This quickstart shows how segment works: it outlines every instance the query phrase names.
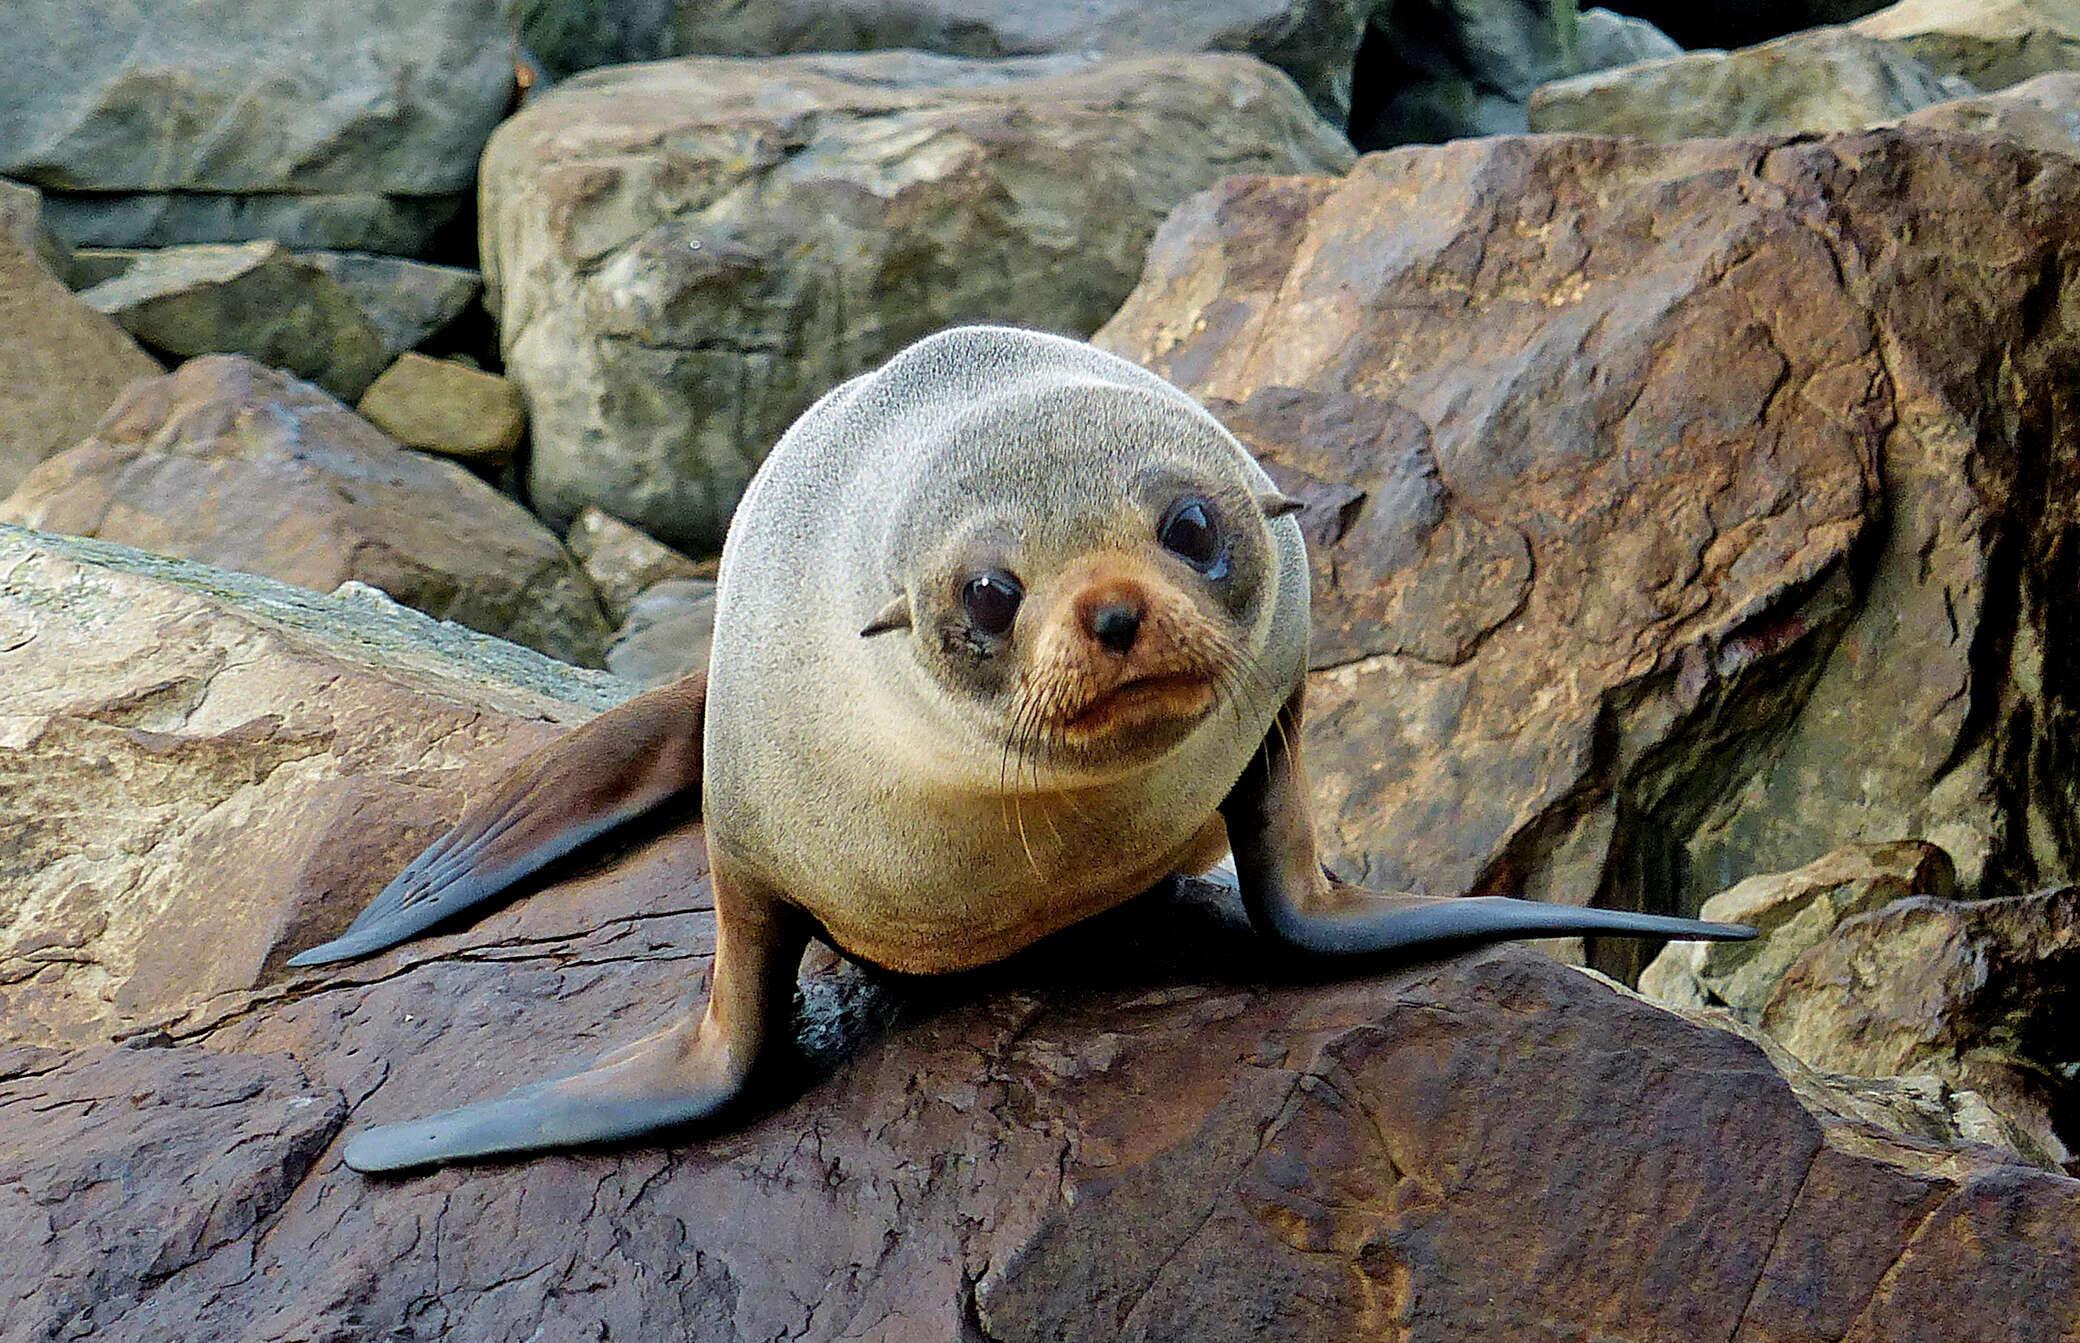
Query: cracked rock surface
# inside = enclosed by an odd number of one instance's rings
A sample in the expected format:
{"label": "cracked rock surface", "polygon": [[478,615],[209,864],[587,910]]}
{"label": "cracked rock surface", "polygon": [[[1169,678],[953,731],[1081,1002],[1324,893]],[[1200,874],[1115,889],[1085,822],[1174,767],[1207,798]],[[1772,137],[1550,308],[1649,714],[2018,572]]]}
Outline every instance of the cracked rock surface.
{"label": "cracked rock surface", "polygon": [[349,966],[285,973],[283,955],[337,931],[422,840],[505,763],[619,693],[603,679],[353,595],[334,599],[105,545],[0,531],[0,797],[5,875],[71,910],[81,933],[63,948],[8,933],[0,1086],[0,1337],[329,1339],[876,1339],[914,1343],[1411,1339],[2037,1340],[2080,1330],[2079,1184],[1984,1147],[1911,1138],[1802,1103],[1760,1050],[1518,947],[1324,980],[1266,951],[1222,888],[1181,882],[979,974],[921,983],[818,968],[803,979],[801,1049],[732,1128],[648,1145],[370,1181],[339,1164],[343,1135],[570,1067],[660,1024],[705,989],[714,941],[699,827],[684,824],[481,919]]}
{"label": "cracked rock surface", "polygon": [[[1809,140],[1649,143],[1582,137],[1500,138],[1366,156],[1348,177],[1235,178],[1181,206],[1158,234],[1142,284],[1096,341],[1150,366],[1210,404],[1306,504],[1318,607],[1307,743],[1319,817],[1340,867],[1374,885],[1457,893],[1487,889],[1682,913],[1746,875],[1797,868],[1847,843],[1927,839],[1953,855],[1962,894],[2011,895],[2072,877],[2080,859],[2069,773],[2074,758],[2068,624],[2071,500],[2080,494],[2080,428],[2065,373],[2080,356],[2080,162],[2007,142],[1882,130]],[[1598,965],[1629,979],[1640,947],[1592,948]]]}

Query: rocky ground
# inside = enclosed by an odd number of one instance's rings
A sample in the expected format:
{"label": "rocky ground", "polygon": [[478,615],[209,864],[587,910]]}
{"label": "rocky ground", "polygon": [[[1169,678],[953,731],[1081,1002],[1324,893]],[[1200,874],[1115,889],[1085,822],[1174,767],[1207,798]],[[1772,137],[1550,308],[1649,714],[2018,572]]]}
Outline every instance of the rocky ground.
{"label": "rocky ground", "polygon": [[[86,4],[13,15],[0,111],[0,616],[0,1307],[0,1338],[423,1338],[1979,1340],[2080,1338],[2080,1003],[2080,725],[2064,618],[2080,568],[2080,7],[2071,0],[1804,0],[1615,13],[1538,0],[1043,4],[485,0]],[[476,922],[355,966],[289,971],[510,762],[590,713],[705,662],[719,537],[761,453],[809,399],[929,330],[974,319],[1089,335],[1200,397],[1304,503],[1316,584],[1309,752],[1330,861],[1354,880],[1448,895],[1491,891],[1754,922],[1754,944],[1513,948],[1326,982],[1263,953],[1219,887],[1185,883],[984,975],[927,985],[805,963],[801,1060],[739,1132],[379,1182],[339,1165],[345,1130],[499,1090],[633,1036],[702,990],[714,939],[699,827],[669,829]]]}

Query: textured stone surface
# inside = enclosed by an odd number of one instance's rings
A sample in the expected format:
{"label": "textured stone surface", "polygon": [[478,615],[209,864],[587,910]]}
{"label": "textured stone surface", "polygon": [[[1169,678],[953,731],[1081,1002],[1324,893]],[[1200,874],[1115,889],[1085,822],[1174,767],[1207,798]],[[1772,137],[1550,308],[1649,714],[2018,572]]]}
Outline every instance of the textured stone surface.
{"label": "textured stone surface", "polygon": [[133,336],[174,363],[203,354],[241,354],[309,380],[350,402],[367,389],[389,360],[383,337],[356,298],[326,272],[300,262],[275,242],[236,245],[197,245],[131,253],[119,273],[80,292],[80,299],[117,322]]}
{"label": "textured stone surface", "polygon": [[1307,509],[1318,596],[1308,755],[1325,835],[1340,867],[1380,886],[1525,890],[1549,898],[1686,910],[1751,873],[1793,869],[1847,843],[1924,836],[1954,856],[1964,891],[2024,890],[2080,868],[2080,825],[2065,780],[2076,765],[2064,620],[2071,589],[2070,501],[2080,489],[2080,425],[2058,373],[2080,359],[2079,166],[2002,143],[1882,132],[1803,143],[1500,140],[1368,156],[1347,179],[1238,179],[1186,203],[1158,235],[1142,286],[1098,339],[1213,403]]}
{"label": "textured stone surface", "polygon": [[608,667],[614,674],[646,686],[661,686],[709,665],[715,615],[715,583],[700,579],[666,579],[648,586],[632,601],[605,658]]}
{"label": "textured stone surface", "polygon": [[979,58],[1070,53],[1121,55],[1223,51],[1254,55],[1288,72],[1323,116],[1340,127],[1349,113],[1352,68],[1373,0],[1106,0],[1068,5],[1052,0],[761,0],[723,7],[698,0],[641,0],[634,4],[579,0],[523,0],[519,7],[523,39],[557,76],[602,65],[683,55],[762,56],[902,48]]}
{"label": "textured stone surface", "polygon": [[404,609],[363,588],[359,599],[329,598],[261,579],[87,541],[0,527],[0,672],[9,687],[0,719],[0,870],[11,897],[0,914],[0,1041],[88,1044],[236,1005],[322,930],[342,925],[458,809],[460,790],[484,786],[499,766],[548,739],[551,723],[585,716],[628,693],[611,680]]}
{"label": "textured stone surface", "polygon": [[504,378],[457,363],[407,352],[375,379],[357,405],[360,414],[406,447],[471,461],[500,462],[511,458],[525,432],[524,406],[517,390]]}
{"label": "textured stone surface", "polygon": [[455,321],[481,295],[482,281],[480,273],[460,267],[428,264],[391,256],[318,250],[296,253],[296,259],[329,275],[358,302],[381,337],[386,354],[392,358],[415,349]]}
{"label": "textured stone surface", "polygon": [[1928,107],[1901,120],[1900,126],[1942,132],[1990,135],[2009,139],[2043,152],[2080,155],[2080,71],[2041,75],[1994,93],[1951,100]]}
{"label": "textured stone surface", "polygon": [[31,202],[9,192],[8,227],[0,230],[0,329],[7,333],[0,341],[0,492],[11,491],[35,465],[79,441],[131,380],[159,374],[160,366],[114,323],[74,297],[39,254]]}
{"label": "textured stone surface", "polygon": [[595,595],[557,539],[522,508],[454,463],[410,453],[317,388],[236,356],[210,356],[133,387],[86,440],[33,470],[0,506],[0,519],[49,531],[100,538],[271,577],[324,593],[351,579],[378,587],[403,603],[586,665],[598,665],[608,628]]}
{"label": "textured stone surface", "polygon": [[2012,1117],[2060,1160],[2069,1160],[2080,1129],[2080,1047],[2071,1031],[2080,966],[2080,887],[2058,887],[2034,895],[1962,902],[1916,896],[1847,922],[1804,954],[1784,975],[1762,1014],[1761,1025],[1804,1061],[1824,1070],[1872,1075],[1927,1073],[1979,1092],[2002,1114]]}
{"label": "textured stone surface", "polygon": [[313,7],[293,0],[82,0],[78,3],[13,5],[9,12],[10,76],[0,90],[0,171],[52,192],[51,226],[71,243],[129,246],[276,238],[292,245],[408,252],[424,245],[471,189],[478,151],[513,95],[513,48],[493,0],[348,0]]}
{"label": "textured stone surface", "polygon": [[1665,948],[1640,976],[1640,992],[1669,1006],[1725,1006],[1748,1022],[1758,1021],[1786,971],[1798,957],[1848,919],[1910,896],[1954,897],[1956,872],[1948,855],[1929,843],[1903,841],[1893,844],[1848,846],[1794,871],[1757,875],[1705,901],[1698,912],[1701,918],[1749,924],[1762,932],[1756,941],[1741,943],[1676,943]]}
{"label": "textured stone surface", "polygon": [[611,620],[626,621],[630,606],[648,587],[666,580],[713,579],[714,567],[701,565],[599,509],[588,507],[579,514],[566,537],[566,544],[595,587]]}
{"label": "textured stone surface", "polygon": [[[372,1182],[338,1164],[341,1133],[536,1077],[646,1030],[703,987],[713,952],[711,897],[697,828],[686,828],[482,919],[355,965],[283,974],[278,953],[332,932],[416,842],[581,701],[609,699],[596,680],[359,599],[348,604],[95,544],[0,533],[0,669],[29,695],[8,700],[9,817],[37,816],[29,867],[80,852],[132,863],[167,903],[135,902],[118,872],[72,896],[109,929],[38,972],[78,991],[5,1004],[5,1029],[46,1040],[0,1057],[0,1328],[30,1338],[82,1327],[113,1343],[171,1338],[884,1338],[916,1343],[1498,1338],[2039,1340],[2080,1328],[2079,1184],[1977,1148],[1903,1137],[1800,1101],[1758,1049],[1519,949],[1318,982],[1268,954],[1221,890],[1193,884],[1130,906],[987,974],[924,986],[821,971],[806,978],[808,1067],[775,1074],[765,1110],[723,1135]],[[225,943],[274,948],[201,994],[202,948]],[[186,973],[152,982],[109,953],[120,937]],[[145,1048],[67,1044],[114,1032]],[[57,1039],[53,1004],[82,1013]]]}
{"label": "textured stone surface", "polygon": [[34,188],[0,178],[0,247],[25,251],[37,257],[52,274],[65,278],[70,268],[70,250],[56,239],[44,223],[42,195]]}
{"label": "textured stone surface", "polygon": [[1632,66],[1583,74],[1545,85],[1529,96],[1529,129],[1542,132],[1581,132],[1672,140],[1713,136],[1855,130],[1891,120],[1973,89],[1944,84],[1935,73],[1898,48],[1844,27],[1827,27],[1791,35],[1759,46],[1732,51],[1702,51]]}
{"label": "textured stone surface", "polygon": [[1893,43],[1933,70],[1963,77],[1982,90],[1998,90],[2042,74],[2080,69],[2080,7],[2071,0],[1903,0],[1856,22],[1857,32]]}
{"label": "textured stone surface", "polygon": [[1063,56],[986,63],[898,52],[756,61],[681,60],[588,74],[550,91],[499,130],[485,156],[482,222],[487,283],[511,375],[527,395],[533,439],[529,489],[538,508],[560,526],[591,502],[685,551],[713,551],[749,474],[782,431],[817,395],[928,332],[961,320],[997,319],[1073,333],[1094,330],[1131,288],[1154,227],[1176,202],[1232,171],[1338,171],[1351,160],[1347,143],[1315,116],[1286,77],[1247,56],[1201,55],[1098,62]]}

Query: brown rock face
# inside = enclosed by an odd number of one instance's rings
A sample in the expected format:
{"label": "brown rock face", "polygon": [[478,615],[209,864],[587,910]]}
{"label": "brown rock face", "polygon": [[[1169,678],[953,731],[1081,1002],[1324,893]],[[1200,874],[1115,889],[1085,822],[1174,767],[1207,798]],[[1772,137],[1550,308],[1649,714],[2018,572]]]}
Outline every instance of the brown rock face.
{"label": "brown rock face", "polygon": [[1911,898],[1849,921],[1802,956],[1786,973],[1762,1013],[1762,1026],[1815,1068],[1862,1074],[1928,1073],[1980,1092],[2062,1160],[2070,1154],[2061,1136],[2080,1132],[2080,1090],[2073,1081],[2080,1054],[2071,1030],[2080,968],[2080,888],[2062,887],[2028,896],[1961,902]]}
{"label": "brown rock face", "polygon": [[75,298],[39,255],[39,228],[32,193],[16,187],[8,197],[9,226],[0,232],[0,329],[7,333],[0,341],[0,492],[11,491],[35,465],[79,441],[130,381],[160,374],[160,366],[114,323]]}
{"label": "brown rock face", "polygon": [[[0,532],[0,672],[9,684],[0,837],[41,813],[56,819],[7,855],[10,883],[74,854],[98,858],[57,885],[109,918],[109,933],[30,970],[71,980],[77,1040],[121,1031],[142,1048],[16,1048],[0,1069],[0,1337],[172,1338],[876,1338],[915,1343],[1410,1339],[2039,1340],[2080,1329],[2080,1272],[2071,1240],[2080,1182],[1807,1112],[1756,1049],[1518,949],[1316,983],[1266,953],[1219,890],[1195,885],[1146,899],[987,974],[930,987],[818,973],[803,983],[808,1070],[775,1075],[766,1112],[671,1144],[371,1182],[338,1165],[341,1131],[474,1097],[588,1057],[671,1016],[707,977],[714,941],[704,854],[692,827],[455,931],[331,972],[282,975],[271,951],[205,986],[201,937],[280,949],[334,932],[431,824],[582,697],[585,676],[428,622],[96,544]],[[190,968],[149,995],[120,958],[121,938],[185,948]],[[35,1006],[11,1000],[2,1030],[43,1030],[56,991]],[[245,753],[234,795],[210,798],[211,764]],[[361,795],[325,814],[311,799]]]}
{"label": "brown rock face", "polygon": [[1181,207],[1159,235],[1140,289],[1097,339],[1207,398],[1309,509],[1320,622],[1308,729],[1318,802],[1343,868],[1375,883],[1456,892],[1488,888],[1685,912],[1741,876],[1799,866],[1845,843],[1924,836],[1956,856],[1961,887],[2017,890],[2080,865],[2071,790],[2026,783],[2065,776],[2074,754],[2058,610],[2071,596],[2068,502],[2080,487],[2080,425],[2060,371],[2079,358],[2080,165],[2008,144],[1883,132],[1794,143],[1502,139],[1370,156],[1346,179],[1235,179]]}
{"label": "brown rock face", "polygon": [[139,385],[109,412],[90,439],[40,467],[0,507],[0,519],[48,531],[95,537],[266,576],[326,593],[349,579],[380,588],[403,603],[584,665],[598,665],[608,629],[596,597],[556,538],[521,507],[456,465],[405,451],[371,425],[314,387],[241,357],[193,359],[172,375]]}

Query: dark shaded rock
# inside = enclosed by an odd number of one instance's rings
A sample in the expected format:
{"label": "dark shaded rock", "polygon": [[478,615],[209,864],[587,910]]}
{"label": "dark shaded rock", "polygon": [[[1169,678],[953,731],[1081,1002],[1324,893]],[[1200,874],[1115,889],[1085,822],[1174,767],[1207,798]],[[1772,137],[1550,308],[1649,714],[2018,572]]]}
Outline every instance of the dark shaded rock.
{"label": "dark shaded rock", "polygon": [[1701,5],[1680,0],[1614,0],[1613,9],[1651,21],[1686,48],[1733,48],[1753,45],[1797,31],[1823,25],[1845,23],[1884,8],[1889,0],[1745,0],[1741,3]]}
{"label": "dark shaded rock", "polygon": [[591,503],[690,553],[717,551],[734,502],[770,445],[817,396],[927,333],[955,322],[993,319],[1077,334],[1096,329],[1131,288],[1156,225],[1178,201],[1233,171],[1338,171],[1351,151],[1280,72],[1243,55],[1192,55],[1098,61],[1070,56],[991,61],[889,52],[751,60],[691,59],[594,72],[553,89],[499,129],[484,159],[482,234],[490,306],[499,316],[507,373],[525,390],[531,422],[530,498],[559,527]]}
{"label": "dark shaded rock", "polygon": [[190,361],[174,374],[138,384],[108,413],[91,438],[35,469],[0,507],[0,520],[71,535],[91,536],[260,574],[323,592],[352,579],[381,589],[403,603],[583,664],[598,665],[609,626],[594,594],[556,538],[524,509],[454,463],[408,452],[319,389],[237,356],[210,356]]}
{"label": "dark shaded rock", "polygon": [[513,46],[492,0],[354,0],[314,7],[289,0],[141,5],[131,0],[84,0],[71,4],[14,6],[9,13],[10,76],[0,91],[0,172],[41,186],[50,196],[52,229],[74,245],[135,246],[273,238],[292,246],[414,252],[461,206],[472,186],[478,152],[513,95]]}
{"label": "dark shaded rock", "polygon": [[325,272],[357,301],[381,337],[385,353],[393,359],[420,346],[455,322],[482,293],[482,279],[478,272],[460,267],[428,264],[399,257],[352,252],[306,251],[295,254],[297,261]]}
{"label": "dark shaded rock", "polygon": [[2080,1049],[2070,1025],[2080,1007],[2080,888],[2060,887],[2034,895],[1962,902],[1912,897],[1847,922],[1804,954],[1784,975],[1762,1012],[1761,1025],[1801,1059],[1820,1069],[1870,1075],[1927,1073],[1982,1093],[1998,1111],[2012,1117],[2060,1160],[2071,1160],[2071,1138],[2080,1131]]}
{"label": "dark shaded rock", "polygon": [[1419,0],[1376,6],[1358,61],[1349,134],[1363,150],[1525,131],[1525,100],[1541,85],[1583,69],[1577,33],[1577,5],[1568,0]]}
{"label": "dark shaded rock", "polygon": [[647,687],[662,686],[693,671],[706,669],[710,663],[715,615],[715,583],[698,579],[666,579],[651,585],[634,599],[606,656],[607,667],[616,674]]}
{"label": "dark shaded rock", "polygon": [[[1142,285],[1098,340],[1214,403],[1290,491],[1307,499],[1322,631],[1310,691],[1309,757],[1326,838],[1342,869],[1380,886],[1522,890],[1547,898],[1688,911],[1743,876],[1801,866],[1844,844],[1922,835],[1953,855],[1964,892],[2014,891],[2080,871],[2080,813],[2064,783],[2079,759],[2063,617],[2073,584],[2072,499],[2080,496],[2080,416],[2063,371],[2080,361],[2080,164],[1989,140],[1881,132],[1796,143],[1509,138],[1367,156],[1347,179],[1236,179],[1185,204],[1158,235]],[[1634,974],[1629,950],[1601,963]]]}

